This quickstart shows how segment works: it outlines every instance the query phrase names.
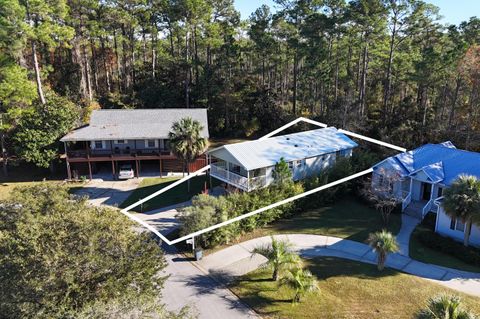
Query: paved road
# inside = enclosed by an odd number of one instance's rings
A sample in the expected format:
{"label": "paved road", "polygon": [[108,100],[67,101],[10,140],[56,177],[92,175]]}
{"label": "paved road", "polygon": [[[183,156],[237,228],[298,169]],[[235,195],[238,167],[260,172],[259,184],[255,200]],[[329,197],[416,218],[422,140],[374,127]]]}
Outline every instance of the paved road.
{"label": "paved road", "polygon": [[77,195],[89,197],[89,202],[94,205],[102,205],[119,206],[122,202],[126,200],[133,190],[135,190],[141,182],[143,178],[135,178],[132,179],[117,181],[98,179],[94,179],[88,182],[80,189],[76,193]]}
{"label": "paved road", "polygon": [[[240,302],[238,298],[206,272],[196,265],[190,260],[181,255],[176,252],[175,248],[164,244],[163,247],[166,253],[166,257],[168,265],[164,271],[164,275],[170,275],[166,282],[162,293],[164,302],[168,310],[177,311],[186,306],[191,307],[200,319],[223,319],[258,318],[252,310]],[[177,208],[187,206],[190,202],[183,203],[144,213],[136,213],[135,216],[139,217],[153,226],[163,234],[167,234],[178,227],[178,221],[174,218],[177,213]]]}
{"label": "paved road", "polygon": [[[376,256],[368,245],[357,242],[329,236],[298,234],[276,235],[275,238],[289,240],[299,254],[305,257],[330,256],[344,258],[372,264],[376,264]],[[235,245],[214,253],[205,257],[198,265],[220,281],[227,282],[236,276],[242,275],[256,269],[266,261],[264,257],[258,256],[251,258],[251,252],[253,248],[270,242],[269,236],[254,239]],[[389,255],[387,261],[387,266],[437,283],[459,291],[480,297],[480,273],[471,273],[420,262],[398,253]]]}
{"label": "paved road", "polygon": [[211,277],[193,264],[190,260],[186,260],[182,255],[177,255],[173,247],[164,247],[167,253],[166,257],[168,262],[165,273],[170,275],[162,292],[164,302],[168,310],[177,311],[186,306],[190,306],[194,313],[197,313],[200,319],[227,319],[258,318],[258,316],[249,308],[240,302],[238,298]]}

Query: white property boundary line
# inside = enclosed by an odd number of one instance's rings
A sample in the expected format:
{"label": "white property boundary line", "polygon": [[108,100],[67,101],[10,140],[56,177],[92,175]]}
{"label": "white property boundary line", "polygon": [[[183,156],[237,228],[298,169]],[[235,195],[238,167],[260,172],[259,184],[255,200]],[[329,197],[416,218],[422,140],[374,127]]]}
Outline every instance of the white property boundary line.
{"label": "white property boundary line", "polygon": [[[372,168],[363,171],[324,185],[297,195],[288,198],[234,218],[181,237],[171,241],[163,235],[151,225],[128,212],[130,210],[188,180],[210,169],[210,164],[204,167],[152,194],[123,209],[120,212],[132,220],[140,224],[152,232],[168,245],[172,245],[191,238],[252,216],[273,208],[280,206],[323,190],[373,172]],[[407,150],[401,147],[345,130],[339,129],[338,131],[346,135],[348,135],[399,151],[406,152]],[[326,124],[302,117],[300,117],[258,139],[262,140],[270,137],[302,121],[308,123],[326,128]]]}

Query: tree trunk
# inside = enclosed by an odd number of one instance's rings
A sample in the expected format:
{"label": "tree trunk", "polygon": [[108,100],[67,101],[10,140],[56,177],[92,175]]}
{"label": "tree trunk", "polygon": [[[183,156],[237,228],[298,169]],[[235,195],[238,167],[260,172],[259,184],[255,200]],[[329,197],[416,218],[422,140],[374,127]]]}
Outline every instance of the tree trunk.
{"label": "tree trunk", "polygon": [[292,107],[292,111],[293,115],[296,115],[297,109],[296,111],[297,105],[296,106],[297,98],[297,83],[298,63],[298,53],[296,47],[295,50],[294,56],[293,71],[293,94]]}
{"label": "tree trunk", "polygon": [[2,164],[3,172],[4,176],[8,176],[8,156],[5,145],[5,134],[3,130],[2,130],[0,138],[0,144],[2,155]]}
{"label": "tree trunk", "polygon": [[108,94],[109,93],[111,92],[110,76],[109,67],[107,66],[106,53],[105,45],[103,37],[101,40],[102,54],[102,59],[103,65],[105,72],[105,82]]}
{"label": "tree trunk", "polygon": [[452,126],[455,113],[456,103],[457,103],[458,95],[460,88],[461,84],[461,80],[459,76],[456,81],[456,85],[454,95],[453,97],[451,106],[450,111],[448,125],[450,127]]}
{"label": "tree trunk", "polygon": [[82,46],[82,56],[84,68],[85,76],[86,76],[87,92],[87,96],[89,101],[92,101],[93,99],[92,85],[91,81],[90,68],[88,57],[86,51],[85,45],[83,43]]}
{"label": "tree trunk", "polygon": [[279,273],[277,268],[274,268],[272,277],[273,281],[278,281],[279,277]]}
{"label": "tree trunk", "polygon": [[365,113],[365,109],[366,89],[367,75],[368,61],[368,47],[367,43],[364,47],[363,53],[362,64],[362,69],[360,85],[359,99],[360,107],[360,117],[364,117]]}
{"label": "tree trunk", "polygon": [[90,41],[91,45],[92,59],[93,79],[94,83],[94,88],[95,92],[98,92],[98,74],[97,57],[97,53],[93,39],[92,37]]}
{"label": "tree trunk", "polygon": [[118,50],[117,38],[115,28],[113,31],[114,47],[116,59],[117,77],[117,81],[118,89],[121,93],[122,89],[122,79],[121,66],[120,58]]}
{"label": "tree trunk", "polygon": [[469,241],[470,237],[471,229],[472,222],[470,218],[469,220],[467,220],[465,224],[464,239],[464,246],[467,247],[469,246]]}
{"label": "tree trunk", "polygon": [[189,108],[189,83],[190,79],[189,78],[190,74],[189,57],[189,35],[188,26],[187,29],[185,39],[185,56],[186,70],[184,88],[185,86],[185,104],[186,108]]}
{"label": "tree trunk", "polygon": [[45,99],[43,90],[42,85],[40,72],[38,60],[37,55],[36,42],[34,39],[32,42],[32,52],[33,62],[35,74],[36,83],[38,96],[42,104],[46,104],[46,99]]}
{"label": "tree trunk", "polygon": [[389,53],[389,57],[387,65],[386,80],[385,78],[384,97],[383,104],[384,120],[388,119],[387,118],[388,108],[388,104],[390,99],[391,91],[391,77],[393,60],[395,43],[396,33],[396,17],[394,20],[393,28],[390,40]]}

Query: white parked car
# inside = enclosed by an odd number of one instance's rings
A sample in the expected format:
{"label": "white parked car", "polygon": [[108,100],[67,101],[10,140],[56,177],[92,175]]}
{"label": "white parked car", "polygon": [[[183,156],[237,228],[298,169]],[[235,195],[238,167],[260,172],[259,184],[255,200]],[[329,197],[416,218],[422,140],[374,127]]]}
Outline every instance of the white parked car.
{"label": "white parked car", "polygon": [[118,179],[127,179],[134,178],[134,171],[131,164],[124,164],[122,166],[121,164],[118,174]]}

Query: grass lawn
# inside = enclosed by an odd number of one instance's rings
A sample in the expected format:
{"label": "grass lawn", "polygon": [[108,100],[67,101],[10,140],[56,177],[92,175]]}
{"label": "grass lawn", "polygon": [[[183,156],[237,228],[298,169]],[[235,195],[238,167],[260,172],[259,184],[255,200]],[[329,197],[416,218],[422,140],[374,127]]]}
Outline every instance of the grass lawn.
{"label": "grass lawn", "polygon": [[[143,204],[143,211],[147,211],[164,207],[179,203],[185,202],[189,200],[194,196],[201,193],[204,189],[206,181],[208,183],[207,177],[205,175],[202,175],[191,178],[190,182],[190,192],[188,192],[188,188],[187,181],[150,200]],[[172,177],[170,178],[146,178],[141,182],[139,186],[120,206],[122,208],[126,207],[147,196],[171,184],[181,177]],[[133,209],[135,211],[140,211],[141,207],[139,206]],[[217,185],[212,178],[213,186]]]}
{"label": "grass lawn", "polygon": [[[291,217],[279,220],[265,227],[246,235],[250,238],[254,238],[272,234],[287,233],[314,234],[333,236],[363,242],[367,239],[369,233],[385,228],[380,213],[374,209],[367,206],[354,197],[350,196],[346,196],[331,205],[311,210],[306,211]],[[398,214],[392,214],[387,229],[396,235],[399,231],[401,226],[401,216]]]}
{"label": "grass lawn", "polygon": [[458,259],[453,256],[444,253],[430,248],[424,245],[418,238],[421,232],[430,232],[432,231],[424,226],[420,225],[417,226],[410,239],[409,253],[410,257],[423,262],[447,267],[467,271],[476,272],[480,272],[480,267],[478,267],[468,264],[463,261]]}
{"label": "grass lawn", "polygon": [[303,301],[296,305],[292,305],[291,300],[294,294],[292,290],[286,287],[278,287],[276,283],[271,281],[271,272],[262,268],[246,275],[230,287],[232,291],[261,315],[271,318],[405,318],[412,318],[425,304],[428,298],[443,292],[453,293],[461,296],[466,306],[476,313],[480,313],[480,299],[451,290],[425,280],[389,269],[378,272],[375,265],[366,264],[332,257],[323,257],[305,261],[306,265],[318,279],[319,291],[310,293],[304,297]]}

